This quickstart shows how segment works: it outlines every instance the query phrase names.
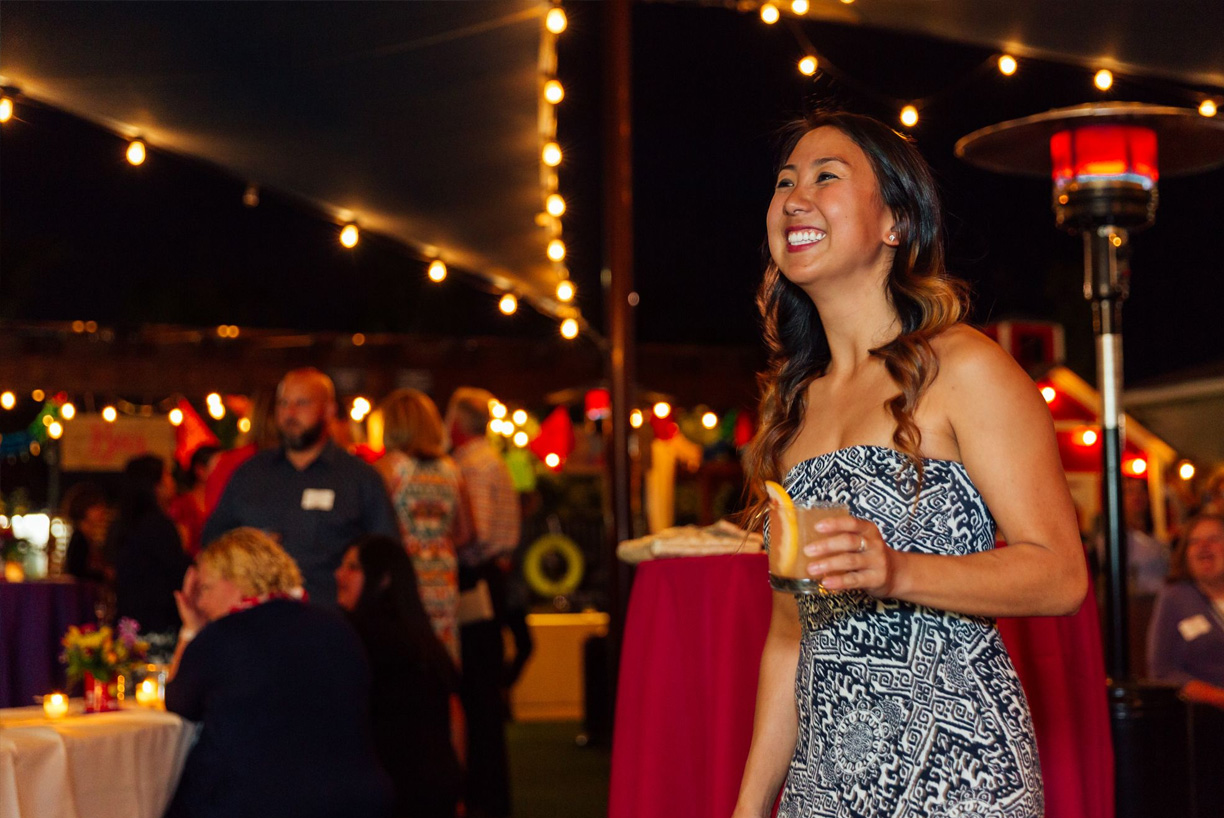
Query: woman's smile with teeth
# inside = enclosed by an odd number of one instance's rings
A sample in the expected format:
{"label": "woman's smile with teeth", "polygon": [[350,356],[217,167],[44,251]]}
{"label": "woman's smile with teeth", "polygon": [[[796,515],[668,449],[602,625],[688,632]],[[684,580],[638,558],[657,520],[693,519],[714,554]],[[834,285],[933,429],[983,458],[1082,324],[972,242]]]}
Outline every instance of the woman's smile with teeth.
{"label": "woman's smile with teeth", "polygon": [[791,230],[787,232],[787,242],[792,247],[814,244],[822,240],[826,235],[823,231],[812,228],[801,228]]}

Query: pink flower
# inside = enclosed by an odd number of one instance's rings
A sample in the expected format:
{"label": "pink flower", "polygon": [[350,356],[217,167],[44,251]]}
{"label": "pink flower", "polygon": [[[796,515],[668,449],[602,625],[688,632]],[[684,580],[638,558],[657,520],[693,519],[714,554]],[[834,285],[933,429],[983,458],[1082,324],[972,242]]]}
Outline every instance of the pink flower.
{"label": "pink flower", "polygon": [[118,626],[118,631],[121,641],[129,648],[135,647],[138,639],[139,624],[133,619],[125,617],[120,619]]}

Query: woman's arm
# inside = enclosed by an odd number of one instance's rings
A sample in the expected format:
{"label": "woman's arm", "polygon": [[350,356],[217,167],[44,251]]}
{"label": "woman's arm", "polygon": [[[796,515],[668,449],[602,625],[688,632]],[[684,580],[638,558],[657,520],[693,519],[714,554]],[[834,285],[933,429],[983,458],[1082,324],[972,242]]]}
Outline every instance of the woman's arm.
{"label": "woman's arm", "polygon": [[796,601],[792,595],[775,592],[769,629],[761,659],[752,741],[733,818],[768,818],[784,779],[796,745],[798,719],[794,689],[799,656],[801,631]]}
{"label": "woman's arm", "polygon": [[830,589],[859,588],[879,597],[889,597],[972,615],[999,616],[1067,615],[1077,611],[1087,591],[1087,571],[1074,508],[1065,478],[1049,412],[1033,381],[997,344],[969,328],[956,328],[937,338],[933,344],[940,361],[940,372],[928,395],[933,415],[945,418],[966,469],[996,521],[1008,547],[961,557],[893,551],[870,522],[844,518],[826,521],[820,529],[840,533],[804,550],[816,558],[809,570]]}

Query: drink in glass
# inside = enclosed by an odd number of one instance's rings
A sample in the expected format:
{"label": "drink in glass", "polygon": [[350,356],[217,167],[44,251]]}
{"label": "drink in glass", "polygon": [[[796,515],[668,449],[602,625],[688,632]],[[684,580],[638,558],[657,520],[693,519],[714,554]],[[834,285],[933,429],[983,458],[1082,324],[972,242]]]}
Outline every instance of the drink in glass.
{"label": "drink in glass", "polygon": [[788,496],[783,499],[771,496],[770,509],[770,538],[769,561],[770,584],[775,590],[803,594],[829,594],[820,581],[808,575],[807,568],[810,560],[802,551],[804,546],[832,535],[816,531],[816,525],[822,520],[833,517],[850,516],[848,504],[822,501],[793,503]]}

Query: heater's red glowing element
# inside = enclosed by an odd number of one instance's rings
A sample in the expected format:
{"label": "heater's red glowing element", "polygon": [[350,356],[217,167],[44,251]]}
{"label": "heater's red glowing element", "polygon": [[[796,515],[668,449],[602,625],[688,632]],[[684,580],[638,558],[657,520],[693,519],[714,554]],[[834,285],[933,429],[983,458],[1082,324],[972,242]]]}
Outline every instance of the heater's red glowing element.
{"label": "heater's red glowing element", "polygon": [[1119,180],[1140,183],[1146,188],[1153,188],[1158,178],[1156,133],[1152,129],[1127,125],[1096,125],[1058,132],[1050,140],[1053,182],[1060,189],[1076,182]]}

